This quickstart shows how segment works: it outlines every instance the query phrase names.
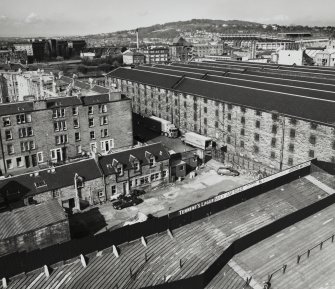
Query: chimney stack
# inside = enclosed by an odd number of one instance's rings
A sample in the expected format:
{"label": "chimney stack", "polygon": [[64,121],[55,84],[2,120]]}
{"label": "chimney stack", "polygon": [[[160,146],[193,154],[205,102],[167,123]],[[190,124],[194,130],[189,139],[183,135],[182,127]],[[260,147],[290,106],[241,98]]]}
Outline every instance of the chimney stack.
{"label": "chimney stack", "polygon": [[139,39],[138,28],[136,29],[137,43],[137,51],[139,48]]}

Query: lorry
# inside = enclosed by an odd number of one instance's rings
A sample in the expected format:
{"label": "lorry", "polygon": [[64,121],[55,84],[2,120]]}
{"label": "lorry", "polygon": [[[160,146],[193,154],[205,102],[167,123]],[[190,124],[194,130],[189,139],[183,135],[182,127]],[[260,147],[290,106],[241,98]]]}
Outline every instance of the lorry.
{"label": "lorry", "polygon": [[163,119],[155,116],[150,116],[148,120],[145,125],[150,129],[154,131],[159,132],[163,135],[164,135],[170,138],[177,138],[178,136],[178,130],[174,124],[169,121]]}
{"label": "lorry", "polygon": [[212,147],[212,139],[202,135],[192,132],[186,132],[182,138],[182,141],[187,144],[205,151],[206,150],[210,150]]}

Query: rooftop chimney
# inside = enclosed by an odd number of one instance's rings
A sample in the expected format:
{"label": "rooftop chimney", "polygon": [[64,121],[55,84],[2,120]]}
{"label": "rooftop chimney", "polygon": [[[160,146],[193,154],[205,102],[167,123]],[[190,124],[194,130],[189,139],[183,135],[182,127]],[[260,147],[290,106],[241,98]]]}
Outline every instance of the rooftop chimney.
{"label": "rooftop chimney", "polygon": [[139,48],[139,39],[138,28],[136,29],[137,43],[137,51]]}

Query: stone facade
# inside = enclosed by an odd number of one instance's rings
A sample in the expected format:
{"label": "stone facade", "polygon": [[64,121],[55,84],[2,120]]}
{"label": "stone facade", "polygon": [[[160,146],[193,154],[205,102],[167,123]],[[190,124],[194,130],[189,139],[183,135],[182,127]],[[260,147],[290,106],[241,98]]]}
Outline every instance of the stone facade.
{"label": "stone facade", "polygon": [[[211,137],[220,146],[226,147],[228,153],[261,163],[275,170],[283,169],[312,158],[316,158],[329,162],[335,162],[335,139],[334,126],[319,123],[315,126],[311,121],[299,119],[294,120],[277,112],[263,111],[213,100],[200,96],[184,94],[177,91],[164,89],[121,79],[111,78],[110,82],[114,84],[133,100],[132,104],[133,112],[148,116],[155,115],[171,121],[182,131],[191,131]],[[311,135],[315,135],[315,144],[310,139]],[[295,128],[295,135],[290,131]],[[294,143],[294,149],[289,145]]]}
{"label": "stone facade", "polygon": [[133,169],[128,170],[124,172],[123,176],[119,176],[116,174],[109,175],[105,177],[106,187],[106,196],[109,201],[116,198],[120,195],[129,194],[132,189],[141,189],[148,190],[162,184],[169,182],[169,160],[163,160],[165,161],[155,163],[154,166],[144,165],[146,166],[141,166],[139,171],[137,172]]}
{"label": "stone facade", "polygon": [[[131,101],[123,96],[115,94],[108,101],[108,96],[91,96],[97,100],[92,103],[85,102],[85,98],[69,97],[58,100],[45,100],[24,104],[30,108],[25,108],[24,112],[20,113],[20,108],[8,115],[5,109],[2,113],[0,122],[1,138],[3,153],[0,158],[0,169],[2,174],[21,173],[42,168],[52,163],[62,163],[76,158],[80,158],[93,152],[103,154],[114,148],[130,147],[133,143]],[[21,103],[10,104],[20,107]],[[59,106],[63,102],[69,105]]]}
{"label": "stone facade", "polygon": [[72,208],[72,204],[74,209],[80,210],[82,206],[100,204],[98,203],[106,201],[105,187],[103,177],[83,182],[83,186],[81,186],[76,189],[75,185],[68,186],[34,195],[25,199],[25,204],[27,205],[30,203],[42,203],[52,199],[57,199],[61,206],[65,208]]}
{"label": "stone facade", "polygon": [[224,43],[216,43],[212,44],[210,43],[206,43],[204,44],[193,44],[193,51],[192,51],[194,56],[203,57],[209,55],[222,55],[224,52]]}

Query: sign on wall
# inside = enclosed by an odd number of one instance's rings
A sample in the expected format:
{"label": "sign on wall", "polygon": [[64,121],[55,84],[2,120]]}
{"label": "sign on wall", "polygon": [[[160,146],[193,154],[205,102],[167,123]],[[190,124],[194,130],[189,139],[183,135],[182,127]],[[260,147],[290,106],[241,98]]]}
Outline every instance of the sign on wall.
{"label": "sign on wall", "polygon": [[237,194],[241,192],[257,186],[268,182],[283,176],[299,170],[303,168],[308,167],[311,165],[311,161],[307,161],[307,162],[301,164],[280,172],[267,177],[242,186],[232,190],[228,192],[221,193],[214,197],[198,203],[192,205],[183,209],[179,210],[177,214],[179,215],[183,215],[190,212],[219,201]]}

